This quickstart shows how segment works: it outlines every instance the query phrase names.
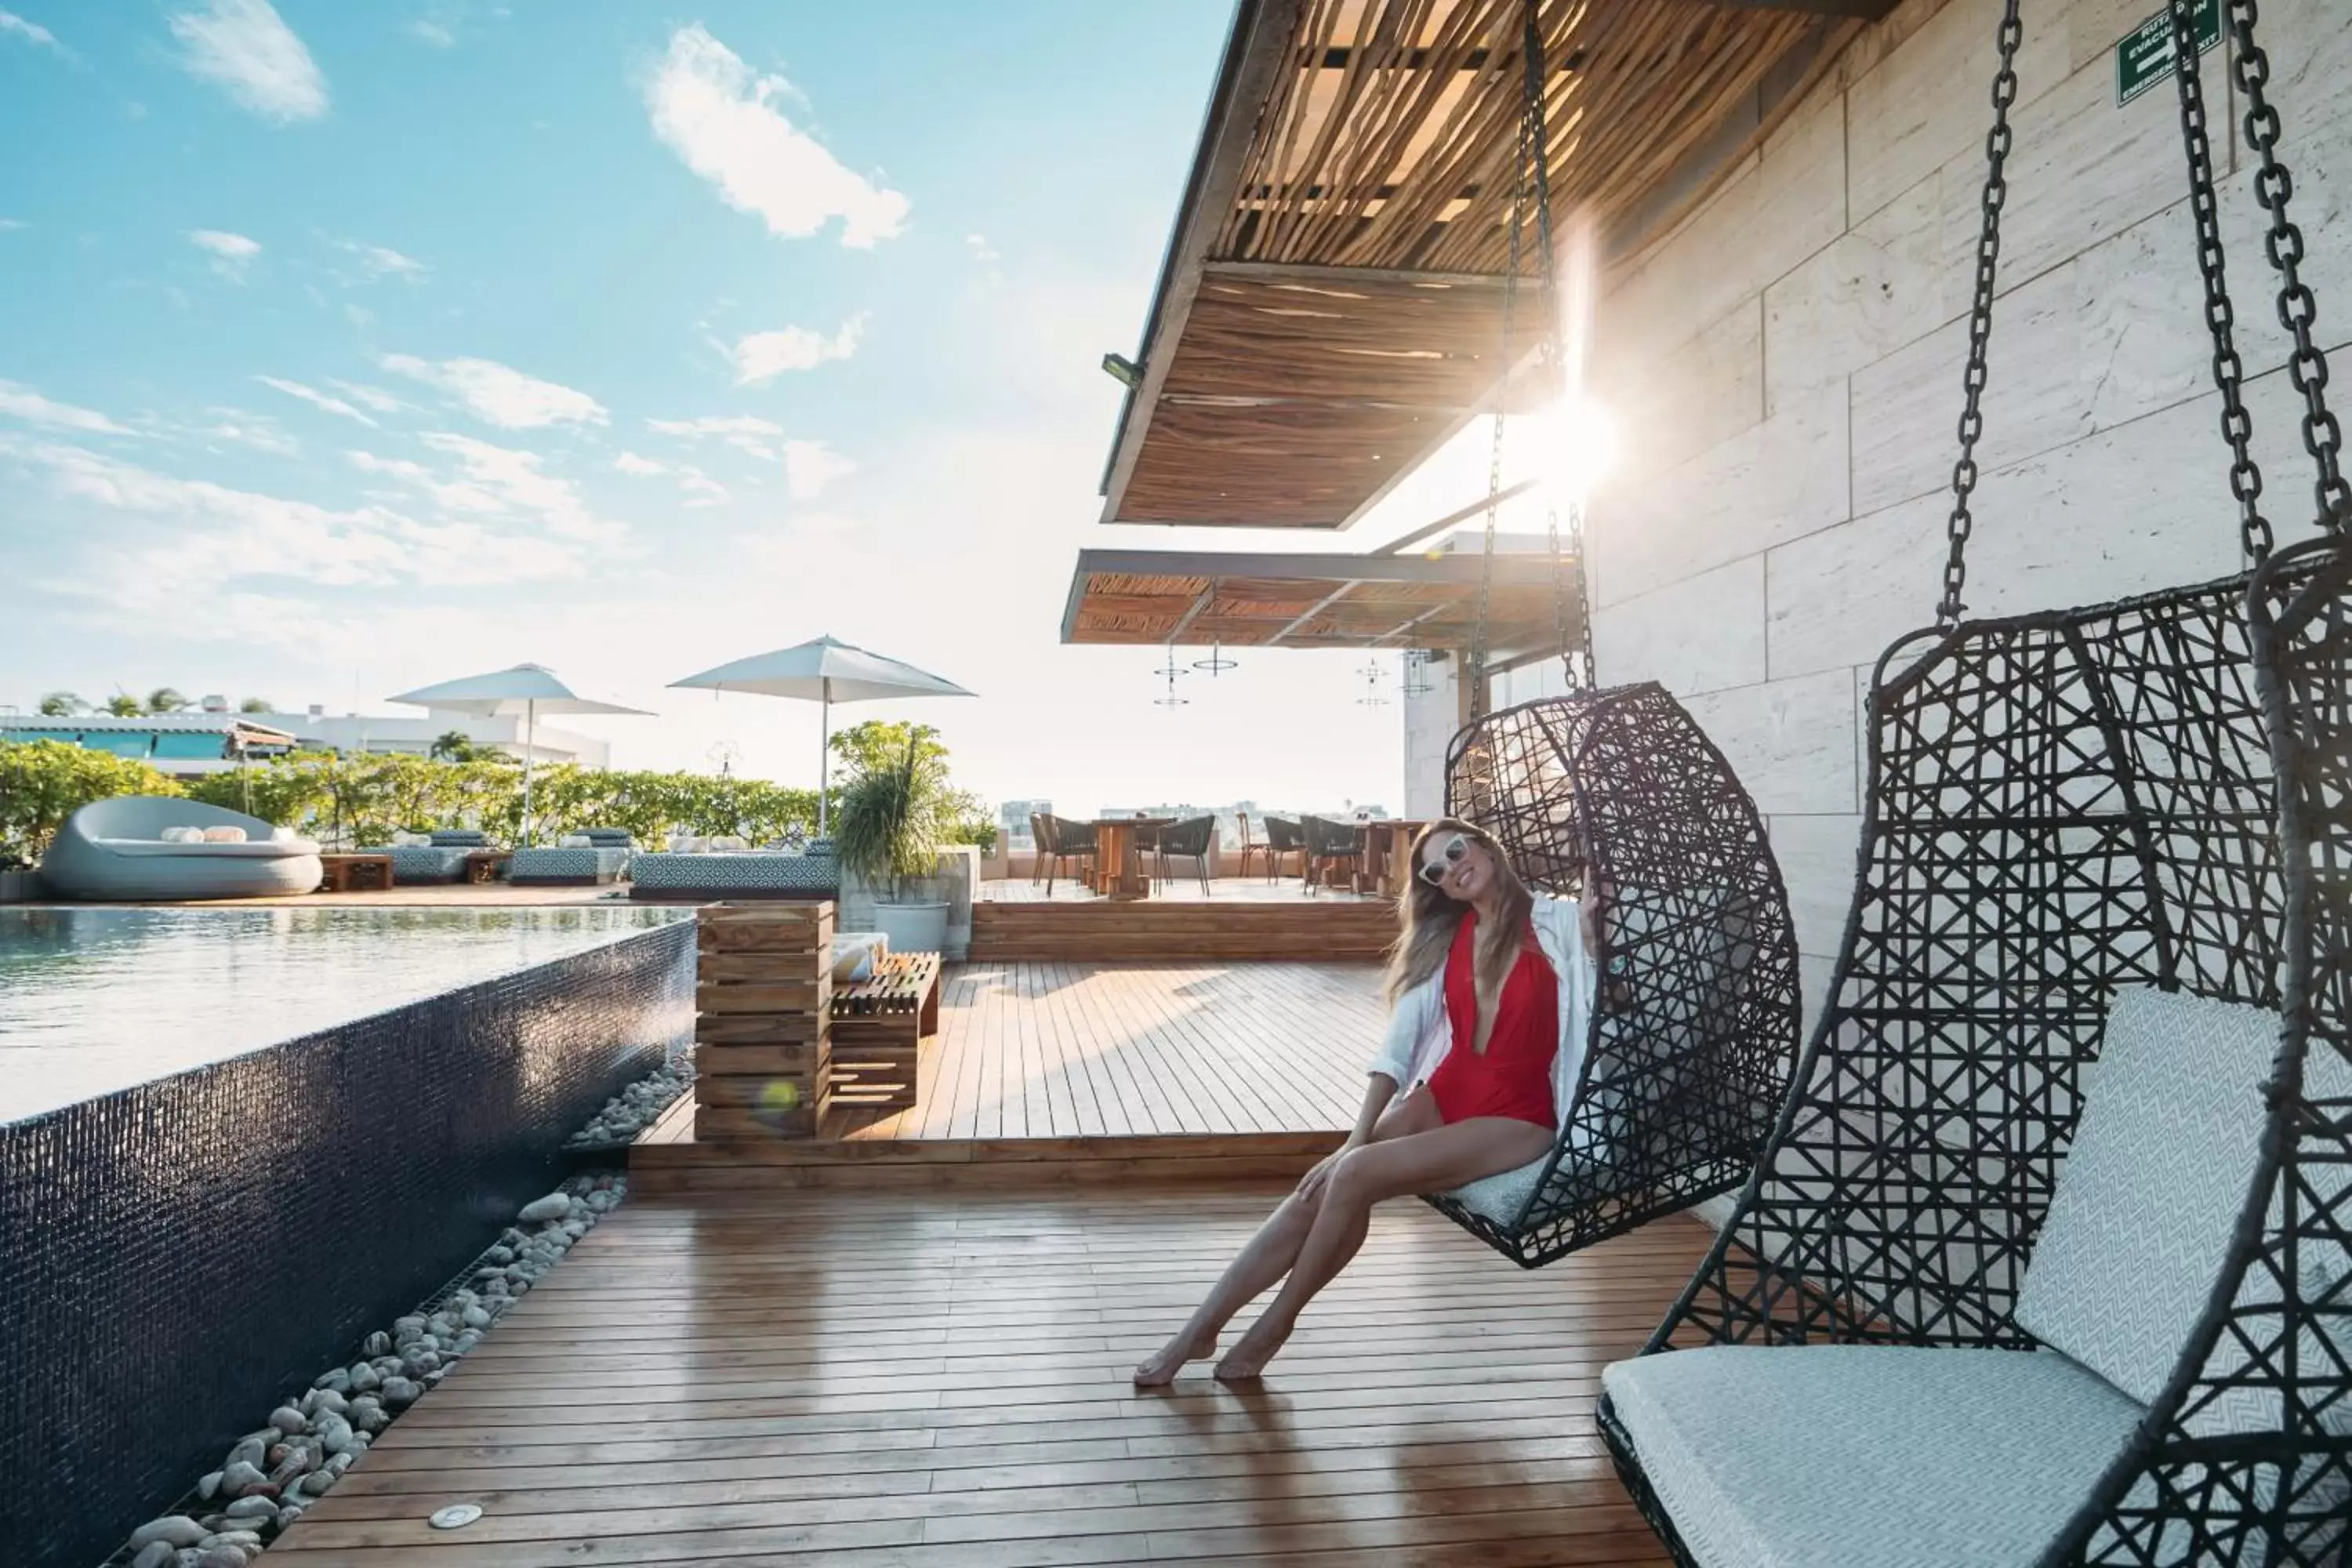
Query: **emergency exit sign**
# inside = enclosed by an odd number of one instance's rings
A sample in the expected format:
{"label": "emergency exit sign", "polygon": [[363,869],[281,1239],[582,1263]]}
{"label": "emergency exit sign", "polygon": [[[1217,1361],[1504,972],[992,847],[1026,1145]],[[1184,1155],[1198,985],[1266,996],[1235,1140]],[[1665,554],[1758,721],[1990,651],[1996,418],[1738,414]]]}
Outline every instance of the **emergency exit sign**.
{"label": "emergency exit sign", "polygon": [[[2168,10],[2148,18],[2117,43],[2116,53],[2118,106],[2128,103],[2175,73],[2175,51],[2171,15]],[[2193,18],[2200,55],[2215,47],[2221,37],[2220,0],[2198,0]]]}

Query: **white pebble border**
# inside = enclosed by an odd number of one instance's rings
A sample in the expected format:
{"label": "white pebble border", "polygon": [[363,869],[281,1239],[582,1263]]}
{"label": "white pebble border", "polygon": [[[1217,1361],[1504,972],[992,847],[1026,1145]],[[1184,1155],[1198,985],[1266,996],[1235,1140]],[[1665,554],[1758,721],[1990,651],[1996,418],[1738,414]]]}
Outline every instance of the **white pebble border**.
{"label": "white pebble border", "polygon": [[581,1174],[529,1205],[465,1274],[465,1283],[364,1339],[354,1362],[321,1373],[300,1399],[272,1411],[266,1425],[238,1440],[216,1469],[204,1476],[183,1509],[141,1526],[113,1560],[136,1568],[245,1568],[343,1475],[385,1428],[479,1342],[484,1332],[626,1194],[625,1174]]}
{"label": "white pebble border", "polygon": [[593,1119],[562,1147],[565,1152],[602,1152],[627,1147],[644,1129],[653,1124],[679,1096],[688,1091],[694,1082],[695,1069],[690,1055],[680,1055],[623,1089],[599,1110]]}

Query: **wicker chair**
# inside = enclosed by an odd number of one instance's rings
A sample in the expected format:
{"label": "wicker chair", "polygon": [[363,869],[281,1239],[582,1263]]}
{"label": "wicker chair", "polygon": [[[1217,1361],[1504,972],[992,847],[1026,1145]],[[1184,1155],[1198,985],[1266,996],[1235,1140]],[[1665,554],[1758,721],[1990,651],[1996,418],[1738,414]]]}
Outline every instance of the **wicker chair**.
{"label": "wicker chair", "polygon": [[1363,844],[1356,825],[1334,821],[1309,815],[1301,818],[1304,860],[1303,880],[1310,893],[1320,880],[1330,886],[1332,877],[1345,868],[1350,891],[1362,892]]}
{"label": "wicker chair", "polygon": [[1049,831],[1045,815],[1032,812],[1029,816],[1033,844],[1033,886],[1041,884],[1045,880],[1048,858]]}
{"label": "wicker chair", "polygon": [[1211,891],[1209,863],[1216,837],[1217,824],[1214,816],[1205,816],[1170,825],[1158,832],[1154,851],[1155,875],[1161,882],[1167,881],[1167,863],[1170,858],[1195,860],[1201,889],[1204,895]]}
{"label": "wicker chair", "polygon": [[1264,820],[1267,837],[1267,879],[1270,883],[1278,879],[1291,856],[1304,854],[1304,843],[1299,823],[1269,814]]}
{"label": "wicker chair", "polygon": [[1069,860],[1078,860],[1082,874],[1092,865],[1097,854],[1097,832],[1091,824],[1065,819],[1049,814],[1040,819],[1047,838],[1043,852],[1050,857],[1045,884],[1047,895],[1051,895],[1055,879]]}

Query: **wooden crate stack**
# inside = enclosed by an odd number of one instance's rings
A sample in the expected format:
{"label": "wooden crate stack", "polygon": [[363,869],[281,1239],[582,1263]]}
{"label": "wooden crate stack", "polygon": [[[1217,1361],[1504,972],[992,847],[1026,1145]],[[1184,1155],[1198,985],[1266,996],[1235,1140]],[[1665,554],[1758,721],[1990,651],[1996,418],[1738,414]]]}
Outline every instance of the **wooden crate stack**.
{"label": "wooden crate stack", "polygon": [[832,994],[831,953],[835,920],[832,901],[706,905],[699,912],[698,925],[696,1142],[734,1142],[814,1137],[827,1096],[826,1071]]}
{"label": "wooden crate stack", "polygon": [[936,952],[885,954],[869,980],[845,987],[834,996],[830,1045],[825,1065],[827,1103],[870,1110],[907,1110],[918,1104],[918,1059],[922,1040],[938,1033],[941,960]]}

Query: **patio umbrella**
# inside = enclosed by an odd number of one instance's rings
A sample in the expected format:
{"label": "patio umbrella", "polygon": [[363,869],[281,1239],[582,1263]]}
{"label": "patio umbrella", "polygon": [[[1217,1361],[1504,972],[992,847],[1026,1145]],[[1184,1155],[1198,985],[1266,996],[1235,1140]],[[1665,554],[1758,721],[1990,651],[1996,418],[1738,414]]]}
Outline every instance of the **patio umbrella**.
{"label": "patio umbrella", "polygon": [[824,637],[794,647],[740,659],[670,683],[674,687],[730,690],[819,701],[823,710],[820,761],[819,835],[828,830],[826,795],[829,780],[830,708],[834,703],[929,696],[973,696],[965,689],[900,661]]}
{"label": "patio umbrella", "polygon": [[524,717],[522,835],[524,846],[530,845],[532,772],[531,738],[537,714],[567,715],[587,714],[651,716],[644,710],[579,696],[544,666],[527,663],[499,671],[451,680],[390,698],[389,701],[487,717],[517,716]]}

